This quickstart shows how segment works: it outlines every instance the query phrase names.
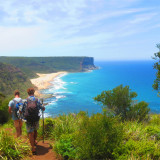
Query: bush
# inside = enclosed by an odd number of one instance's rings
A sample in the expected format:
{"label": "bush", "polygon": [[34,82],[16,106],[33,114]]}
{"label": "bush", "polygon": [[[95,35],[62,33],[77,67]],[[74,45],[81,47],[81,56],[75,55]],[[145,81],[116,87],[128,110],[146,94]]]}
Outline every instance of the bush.
{"label": "bush", "polygon": [[[54,127],[55,121],[53,118],[45,118],[44,121],[44,134],[45,138],[50,138],[54,135],[52,135],[54,131]],[[40,120],[40,124],[39,135],[38,133],[39,138],[42,138],[43,136],[43,119]]]}
{"label": "bush", "polygon": [[[139,123],[136,121],[127,121],[123,123],[125,133],[122,145],[115,149],[113,153],[115,159],[122,160],[131,160],[135,159],[140,160],[153,159],[157,160],[160,159],[160,153],[159,148],[160,144],[159,133],[160,129],[158,124],[154,124],[150,122],[146,123]],[[151,120],[154,119],[154,120],[157,119],[158,115],[156,117],[154,114],[154,117],[151,116]]]}
{"label": "bush", "polygon": [[157,125],[160,126],[160,114],[150,114],[150,119],[149,124],[153,125]]}
{"label": "bush", "polygon": [[27,155],[27,156],[30,155],[31,151],[30,150],[30,146],[25,142],[19,139],[15,139],[13,135],[9,134],[9,132],[2,130],[0,132],[0,155],[1,159],[15,159],[17,160],[23,158]]}
{"label": "bush", "polygon": [[78,131],[76,132],[75,133],[74,141],[73,143],[77,151],[77,155],[78,159],[96,160],[99,159],[112,159],[113,157],[112,153],[116,147],[117,148],[122,142],[123,134],[123,129],[122,125],[118,122],[119,119],[115,117],[108,117],[105,115],[100,114],[96,114],[90,117],[84,117],[83,122],[80,126]]}
{"label": "bush", "polygon": [[9,119],[10,115],[9,117],[8,108],[8,106],[9,100],[4,98],[6,97],[3,95],[3,97],[1,93],[0,95],[0,124],[2,124],[6,123]]}
{"label": "bush", "polygon": [[143,101],[139,103],[135,103],[136,101],[131,99],[136,98],[137,94],[136,92],[131,92],[128,85],[124,87],[121,85],[111,90],[107,91],[103,91],[101,94],[94,98],[95,101],[99,102],[105,107],[112,111],[114,111],[113,112],[115,116],[117,115],[121,116],[122,120],[138,120],[139,122],[144,120],[148,119],[148,114],[150,110],[147,103]]}
{"label": "bush", "polygon": [[[120,160],[124,159],[122,160],[127,160],[133,156],[135,160],[136,159],[143,159],[141,160],[151,159],[158,160],[160,156],[159,147],[160,143],[155,144],[154,141],[150,141],[146,139],[144,139],[140,141],[134,141],[133,139],[129,139],[126,143],[121,146],[116,150],[115,151],[115,155],[117,154],[117,155],[116,159]],[[119,152],[122,154],[118,155],[117,153]]]}
{"label": "bush", "polygon": [[75,114],[71,114],[65,115],[65,114],[63,115],[58,116],[60,117],[55,118],[55,121],[53,133],[53,137],[57,140],[62,136],[60,135],[67,134],[71,134],[76,131],[79,126],[78,124],[81,122],[78,122],[82,119],[81,118],[77,118],[79,117]]}
{"label": "bush", "polygon": [[54,150],[60,155],[64,157],[64,159],[75,159],[76,155],[76,150],[74,146],[73,145],[73,135],[71,134],[65,134],[61,135],[61,136],[59,140],[55,142],[54,146]]}
{"label": "bush", "polygon": [[149,117],[148,112],[149,114],[150,109],[148,108],[148,104],[146,102],[142,101],[143,102],[140,102],[134,105],[131,105],[127,114],[127,119],[130,120],[137,120],[139,122],[144,121],[148,121]]}

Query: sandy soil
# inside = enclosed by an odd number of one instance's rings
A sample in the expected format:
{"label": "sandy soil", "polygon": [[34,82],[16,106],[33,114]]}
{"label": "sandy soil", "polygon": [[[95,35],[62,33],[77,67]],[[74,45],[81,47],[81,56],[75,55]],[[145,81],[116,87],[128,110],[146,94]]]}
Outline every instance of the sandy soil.
{"label": "sandy soil", "polygon": [[52,84],[50,82],[54,80],[54,78],[62,74],[66,73],[68,72],[55,72],[57,73],[43,74],[38,73],[36,74],[40,77],[34,79],[30,79],[32,84],[36,86],[38,90],[36,90],[35,94],[37,97],[41,97],[42,96],[39,92],[39,90],[46,89]]}

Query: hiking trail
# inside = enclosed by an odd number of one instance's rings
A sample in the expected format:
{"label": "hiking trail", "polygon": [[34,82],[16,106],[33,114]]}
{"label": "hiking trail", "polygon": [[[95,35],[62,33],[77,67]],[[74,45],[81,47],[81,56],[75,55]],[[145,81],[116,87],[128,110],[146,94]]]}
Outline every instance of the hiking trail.
{"label": "hiking trail", "polygon": [[[36,153],[37,153],[36,155],[32,155],[28,157],[23,158],[23,160],[59,160],[56,155],[56,154],[52,149],[51,144],[50,146],[50,141],[45,140],[43,144],[43,142],[42,139],[40,142],[39,140],[36,146]],[[13,129],[11,128],[6,128],[5,130],[7,131],[16,138],[16,136],[14,132],[13,134]],[[28,138],[29,137],[23,135],[21,136],[22,140],[26,141]]]}
{"label": "hiking trail", "polygon": [[36,149],[37,155],[34,155],[30,157],[30,160],[58,160],[56,157],[56,155],[53,151],[51,145],[50,146],[49,141],[45,140],[47,141],[44,141],[44,143],[41,141],[38,142],[36,146]]}

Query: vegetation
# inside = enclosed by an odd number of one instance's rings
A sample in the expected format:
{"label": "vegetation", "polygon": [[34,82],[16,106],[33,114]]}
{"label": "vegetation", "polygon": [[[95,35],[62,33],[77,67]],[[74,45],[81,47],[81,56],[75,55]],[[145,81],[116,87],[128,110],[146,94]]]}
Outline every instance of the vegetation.
{"label": "vegetation", "polygon": [[[145,102],[134,103],[136,102],[132,99],[138,95],[134,92],[131,92],[128,86],[124,87],[121,85],[110,91],[104,91],[94,99],[101,103],[105,106],[102,113],[92,114],[90,117],[87,113],[82,111],[77,114],[60,115],[59,117],[53,118],[45,118],[45,139],[50,139],[51,145],[53,146],[53,150],[61,157],[65,159],[89,160],[106,159],[121,159],[125,160],[132,159],[152,159],[156,160],[160,159],[160,153],[159,149],[160,143],[160,128],[159,115],[152,115],[149,120],[148,116],[149,109],[147,108],[148,104]],[[0,133],[0,156],[7,159],[15,159],[15,157],[21,158],[29,152],[29,145],[25,142],[22,146],[22,142],[18,139],[14,139],[12,135],[4,131],[5,128],[3,127]],[[43,133],[42,121],[40,121],[39,139],[42,139]],[[1,94],[1,105],[4,100],[4,95]],[[110,110],[106,110],[107,106]],[[4,112],[8,111],[4,109]],[[25,129],[23,128],[23,134]],[[12,142],[11,144],[7,142]]]}
{"label": "vegetation", "polygon": [[157,60],[156,61],[154,64],[154,69],[158,70],[157,71],[156,75],[156,79],[154,81],[153,88],[158,91],[160,91],[160,47],[160,43],[155,46],[159,49],[159,50],[156,54],[155,52],[154,55],[153,59]]}
{"label": "vegetation", "polygon": [[0,63],[0,85],[1,83],[0,88],[0,92],[4,94],[5,95],[7,95],[7,97],[13,95],[14,90],[18,89],[21,93],[21,96],[25,96],[25,97],[27,96],[26,89],[32,86],[32,85],[26,74],[21,71],[20,69],[8,64],[6,64]]}
{"label": "vegetation", "polygon": [[93,69],[95,68],[94,64],[93,60],[94,61],[92,57],[0,57],[0,62],[1,62],[13,65],[14,66],[21,69],[29,78],[32,78],[36,76],[35,72],[36,73],[51,73],[59,71],[77,72],[84,71],[89,69]]}
{"label": "vegetation", "polygon": [[124,87],[121,85],[111,90],[107,91],[103,91],[101,94],[94,98],[95,101],[100,102],[103,106],[111,111],[115,116],[117,115],[121,116],[122,120],[138,120],[139,122],[148,119],[148,114],[150,110],[147,103],[143,101],[138,103],[137,102],[136,100],[133,100],[133,98],[137,97],[137,93],[135,92],[131,92],[128,85]]}
{"label": "vegetation", "polygon": [[6,123],[9,119],[8,109],[8,105],[9,101],[7,99],[6,100],[4,95],[0,93],[0,124]]}
{"label": "vegetation", "polygon": [[[56,118],[45,118],[45,139],[49,139],[54,141],[53,146],[54,151],[65,159],[84,159],[91,160],[104,159],[129,160],[134,159],[141,160],[152,159],[156,160],[160,159],[160,152],[159,148],[160,144],[160,115],[150,115],[150,120],[141,122],[135,121],[127,121],[121,122],[119,118],[120,117],[106,116],[106,112],[101,114],[99,113],[95,114],[89,117],[86,112],[80,112],[77,114],[62,115]],[[42,128],[38,131],[42,134]],[[40,126],[42,127],[42,121]]]}
{"label": "vegetation", "polygon": [[4,129],[1,129],[0,132],[0,159],[5,160],[9,159],[11,160],[16,159],[16,160],[24,158],[25,156],[29,156],[31,154],[30,147],[28,143],[28,142],[23,140],[23,141],[20,139],[15,139],[13,135],[8,131]]}
{"label": "vegetation", "polygon": [[[74,114],[62,115],[58,117],[54,118],[45,118],[45,139],[50,141],[54,151],[56,151],[58,155],[65,159],[79,159],[95,160],[100,159],[104,160],[108,159],[113,160],[129,160],[133,159],[142,160],[149,160],[151,159],[156,160],[160,159],[160,152],[159,148],[160,144],[160,115],[150,115],[150,119],[146,122],[128,121],[120,122],[119,117],[107,116],[106,117],[106,113],[98,113],[93,115],[89,117],[86,112],[79,112],[78,114]],[[31,154],[30,149],[29,143],[21,139],[14,138],[10,131],[7,131],[6,128],[10,128],[11,124],[7,127],[6,124],[0,128],[0,159],[22,159],[27,156]],[[39,137],[37,138],[42,139],[42,119],[40,122]],[[23,127],[23,135],[24,131],[25,127]]]}
{"label": "vegetation", "polygon": [[[138,103],[134,98],[138,95],[134,92],[131,92],[128,85],[124,87],[121,85],[112,90],[103,92],[93,99],[103,105],[103,109],[102,113],[93,114],[90,116],[85,112],[82,111],[76,114],[61,115],[55,118],[45,118],[45,139],[49,139],[54,151],[56,151],[57,155],[64,159],[83,160],[99,160],[97,159],[106,160],[108,159],[113,160],[129,160],[134,159],[141,160],[152,159],[156,160],[160,159],[160,149],[159,151],[160,143],[160,115],[149,115],[149,111],[148,104],[143,101]],[[36,72],[42,73],[47,70],[49,72],[59,71],[65,68],[66,71],[82,71],[87,65],[91,64],[92,59],[88,61],[83,57],[78,57],[73,60],[72,57],[63,57],[59,59],[58,57],[39,58],[11,57],[0,57],[0,61],[12,64],[11,65],[0,63],[0,72],[2,76],[0,78],[1,85],[0,91],[4,94],[0,93],[0,124],[6,123],[9,119],[8,110],[8,99],[2,94],[8,95],[11,90],[18,89],[22,92],[29,86],[31,85],[27,77],[34,77]],[[11,130],[7,131],[6,124],[0,127],[0,159],[22,159],[25,157],[30,155],[30,144],[22,138],[14,138],[13,134],[11,134]],[[158,71],[156,80],[154,85],[155,89],[159,89],[160,71],[159,62],[156,62],[155,67]],[[42,139],[43,134],[42,119],[40,122],[39,139]],[[160,59],[160,51],[154,56]],[[23,135],[25,131],[25,127],[23,125]],[[65,62],[65,67],[63,63],[63,62]],[[21,70],[17,68],[18,66]]]}

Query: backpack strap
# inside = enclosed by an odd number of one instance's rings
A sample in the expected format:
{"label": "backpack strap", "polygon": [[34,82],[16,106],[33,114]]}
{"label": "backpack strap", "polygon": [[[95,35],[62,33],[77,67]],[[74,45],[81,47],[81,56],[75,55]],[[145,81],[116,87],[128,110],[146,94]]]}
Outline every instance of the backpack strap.
{"label": "backpack strap", "polygon": [[[15,99],[12,100],[14,101],[14,105],[16,107],[17,104],[19,104],[22,103],[22,99],[20,99],[20,101],[16,101]],[[15,104],[16,104],[16,105]]]}
{"label": "backpack strap", "polygon": [[14,107],[15,109],[18,102],[14,99],[13,98],[14,105]]}

